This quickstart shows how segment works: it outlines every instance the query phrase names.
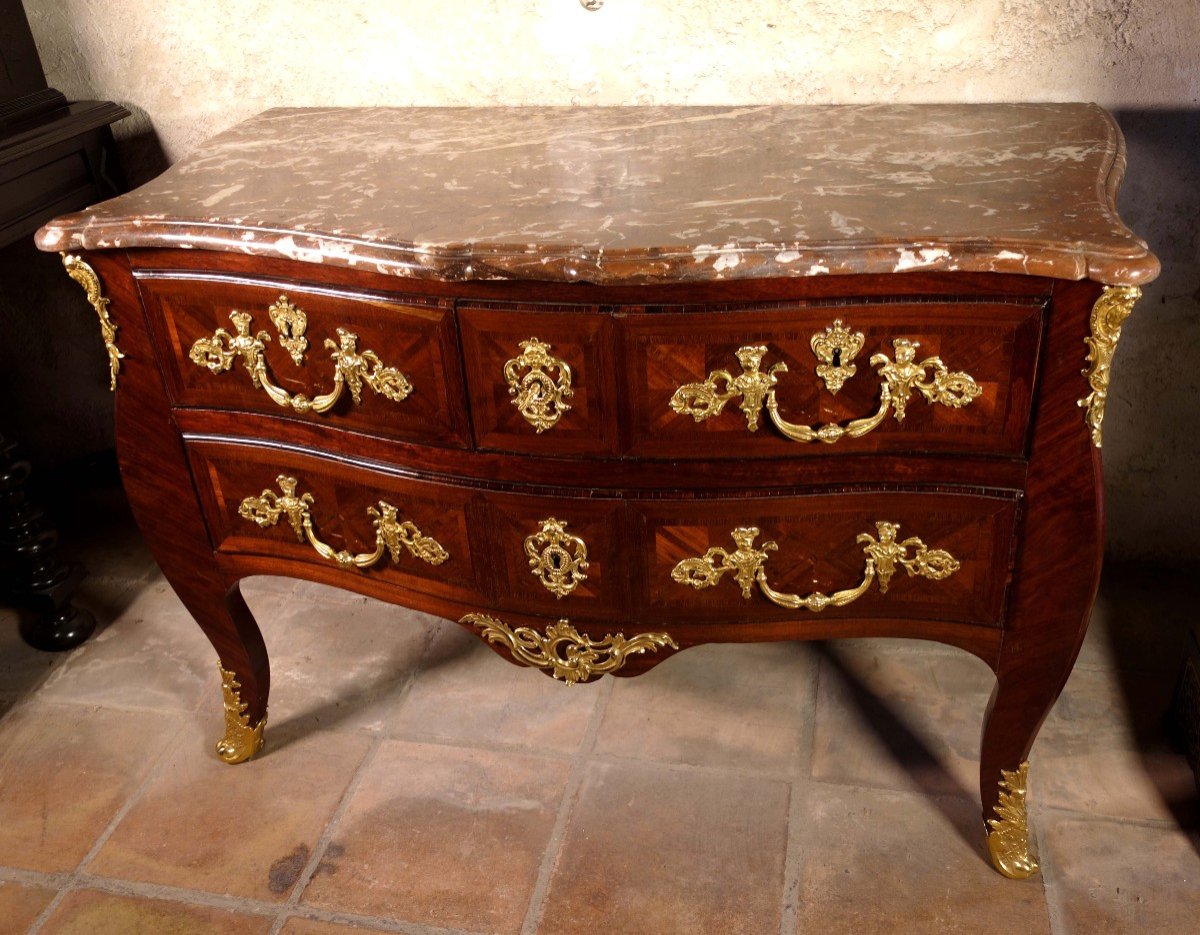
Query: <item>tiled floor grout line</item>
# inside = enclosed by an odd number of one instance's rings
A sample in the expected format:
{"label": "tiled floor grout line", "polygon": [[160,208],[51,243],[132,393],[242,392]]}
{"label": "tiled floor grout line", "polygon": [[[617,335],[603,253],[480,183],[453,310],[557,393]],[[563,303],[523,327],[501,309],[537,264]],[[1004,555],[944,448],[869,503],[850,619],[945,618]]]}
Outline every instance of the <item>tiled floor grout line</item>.
{"label": "tiled floor grout line", "polygon": [[797,931],[801,885],[802,858],[801,854],[802,846],[799,842],[800,814],[808,790],[807,785],[798,780],[789,784],[789,794],[783,875],[781,890],[780,935],[794,935]]}
{"label": "tiled floor grout line", "polygon": [[[84,872],[80,876],[78,889],[88,888],[113,895],[176,902],[191,906],[235,912],[246,912],[269,917],[280,913],[281,907],[279,903],[246,897],[228,896],[205,891],[167,885],[123,880]],[[336,910],[323,910],[312,907],[297,907],[288,916],[375,928],[410,935],[484,935],[463,930],[434,927],[381,917],[374,917]]]}
{"label": "tiled floor grout line", "polygon": [[812,767],[815,744],[817,706],[824,660],[818,656],[815,663],[805,710],[808,714],[803,724],[798,746],[798,756],[790,782],[783,877],[781,892],[780,935],[793,935],[797,930],[800,900],[803,845],[800,839],[801,832],[800,811],[813,787]]}
{"label": "tiled floor grout line", "polygon": [[597,761],[592,756],[606,709],[615,687],[613,679],[604,679],[598,688],[599,696],[593,709],[583,738],[572,760],[550,836],[540,864],[526,915],[521,928],[522,935],[532,935],[540,926],[546,907],[550,883],[561,852],[568,825],[583,782],[585,770],[589,761]]}
{"label": "tiled floor grout line", "polygon": [[142,781],[117,811],[72,872],[43,911],[30,926],[27,935],[35,935],[70,892],[80,888],[87,878],[86,868],[115,831],[119,825],[165,768],[172,754],[181,742],[186,730],[186,724],[183,718],[175,714],[176,726],[160,749],[154,765],[147,772]]}
{"label": "tiled floor grout line", "polygon": [[1061,820],[1082,820],[1140,827],[1155,830],[1184,830],[1178,822],[1172,819],[1158,819],[1139,817],[1126,817],[1106,815],[1091,811],[1077,811],[1063,806],[1046,804],[1039,806],[1035,814],[1036,819],[1046,815]]}
{"label": "tiled floor grout line", "polygon": [[11,882],[54,889],[64,886],[70,875],[69,873],[40,871],[10,866],[0,866],[0,882]]}
{"label": "tiled floor grout line", "polygon": [[487,933],[431,926],[386,918],[366,916],[338,911],[328,911],[305,907],[298,907],[287,917],[316,921],[370,928],[400,935],[489,935]]}
{"label": "tiled floor grout line", "polygon": [[385,729],[382,733],[387,739],[456,749],[475,750],[505,754],[535,754],[541,758],[569,762],[573,761],[578,754],[532,747],[522,743],[500,743],[484,740],[462,739],[431,734],[423,734],[417,731],[403,731],[392,734],[387,733]]}
{"label": "tiled floor grout line", "polygon": [[1067,935],[1068,927],[1063,915],[1058,898],[1060,890],[1056,883],[1057,870],[1052,856],[1044,845],[1045,838],[1040,819],[1045,811],[1040,809],[1030,822],[1033,839],[1040,868],[1039,875],[1046,907],[1050,935]]}
{"label": "tiled floor grout line", "polygon": [[848,789],[859,789],[868,791],[894,794],[904,796],[917,797],[934,801],[966,801],[978,805],[978,793],[970,791],[959,793],[927,790],[919,788],[898,788],[840,779],[810,777],[803,781],[814,788],[829,787]]}
{"label": "tiled floor grout line", "polygon": [[[111,895],[179,902],[191,906],[237,912],[248,912],[256,915],[271,916],[279,910],[278,904],[250,898],[231,896],[169,885],[125,880],[117,878],[91,874],[84,871],[76,873],[75,884],[63,893],[80,889],[93,889]],[[35,929],[31,928],[28,935],[33,935]]]}
{"label": "tiled floor grout line", "polygon": [[[286,901],[280,909],[269,935],[277,935],[291,913],[298,905],[303,894],[324,858],[330,843],[360,784],[365,773],[374,761],[381,747],[389,739],[382,730],[374,734],[370,747],[348,783],[333,813],[327,822],[313,850],[313,854],[302,871]],[[431,628],[427,633],[416,664],[407,672],[393,711],[400,712],[418,676],[424,669],[427,655],[435,641],[437,631]]]}

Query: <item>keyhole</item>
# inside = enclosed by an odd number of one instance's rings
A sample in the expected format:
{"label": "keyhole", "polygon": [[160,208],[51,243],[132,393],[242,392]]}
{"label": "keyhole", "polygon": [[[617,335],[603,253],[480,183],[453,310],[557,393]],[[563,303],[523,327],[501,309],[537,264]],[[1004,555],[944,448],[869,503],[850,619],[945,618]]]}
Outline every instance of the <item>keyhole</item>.
{"label": "keyhole", "polygon": [[832,355],[832,365],[835,367],[841,367],[841,348],[834,348]]}

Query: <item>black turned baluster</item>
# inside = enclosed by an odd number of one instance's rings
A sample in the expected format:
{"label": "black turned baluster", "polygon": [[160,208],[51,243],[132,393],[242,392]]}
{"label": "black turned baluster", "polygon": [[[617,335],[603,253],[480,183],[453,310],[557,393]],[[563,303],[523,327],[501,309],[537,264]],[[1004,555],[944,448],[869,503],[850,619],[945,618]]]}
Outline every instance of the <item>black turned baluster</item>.
{"label": "black turned baluster", "polygon": [[19,456],[16,445],[0,436],[0,589],[5,600],[28,611],[21,619],[20,633],[29,645],[48,652],[66,650],[81,644],[95,629],[95,619],[91,613],[73,606],[71,598],[85,574],[82,564],[61,562],[57,554],[58,534],[41,507],[30,498],[27,485],[31,470],[30,462]]}

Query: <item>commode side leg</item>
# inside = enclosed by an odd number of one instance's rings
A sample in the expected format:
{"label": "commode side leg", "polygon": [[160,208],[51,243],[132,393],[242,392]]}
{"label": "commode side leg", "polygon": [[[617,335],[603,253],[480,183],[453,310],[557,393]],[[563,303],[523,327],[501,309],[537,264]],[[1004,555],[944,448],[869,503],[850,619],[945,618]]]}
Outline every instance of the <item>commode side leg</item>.
{"label": "commode side leg", "polygon": [[990,699],[984,725],[980,769],[981,802],[989,855],[994,867],[1005,876],[1014,879],[1025,879],[1040,869],[1031,844],[1026,800],[1030,763],[1029,754],[1041,726],[1053,706],[1070,671],[1076,653],[1072,651],[1059,658],[1036,660],[1024,664],[1019,660],[1002,659],[1002,669]]}
{"label": "commode side leg", "polygon": [[118,374],[114,371],[117,392],[116,441],[123,483],[136,521],[164,575],[216,650],[221,671],[225,709],[225,732],[216,749],[220,758],[229,763],[243,762],[261,749],[270,682],[268,655],[259,629],[242,597],[237,582],[225,579],[218,567],[180,435],[174,426],[146,323],[124,255],[105,253],[87,257],[103,286],[122,359]]}
{"label": "commode side leg", "polygon": [[[1001,650],[995,665],[997,681],[985,718],[980,768],[982,814],[992,863],[1003,875],[1020,879],[1037,871],[1037,862],[1031,851],[1025,798],[1030,753],[1039,729],[1067,681],[1083,640],[1098,586],[1103,554],[1103,496],[1099,425],[1093,395],[1097,383],[1085,373],[1089,362],[1098,358],[1096,311],[1105,312],[1118,293],[1089,282],[1057,284],[1042,359],[1041,389],[1034,416],[1036,431],[1031,448],[1022,526]],[[1106,387],[1109,355],[1104,358]],[[1090,321],[1090,331],[1080,325]]]}

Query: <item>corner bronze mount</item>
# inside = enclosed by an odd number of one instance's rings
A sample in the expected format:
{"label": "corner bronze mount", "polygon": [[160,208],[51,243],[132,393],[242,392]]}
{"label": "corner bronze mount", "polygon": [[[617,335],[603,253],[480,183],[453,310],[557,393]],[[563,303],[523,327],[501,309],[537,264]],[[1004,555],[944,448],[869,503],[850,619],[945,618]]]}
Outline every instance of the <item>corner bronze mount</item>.
{"label": "corner bronze mount", "polygon": [[988,832],[987,843],[992,863],[999,872],[1010,879],[1026,879],[1038,871],[1039,865],[1029,848],[1029,829],[1026,803],[1029,762],[1025,760],[1015,771],[1001,770],[998,801],[994,808],[996,816],[987,821]]}
{"label": "corner bronze mount", "polygon": [[125,356],[119,349],[116,343],[117,328],[107,311],[110,300],[103,296],[100,280],[92,267],[78,256],[62,252],[61,260],[67,274],[85,290],[87,301],[93,308],[99,320],[103,340],[109,359],[110,381],[110,390],[115,391],[121,361]]}
{"label": "corner bronze mount", "polygon": [[1106,286],[1093,308],[1090,321],[1091,336],[1085,339],[1088,349],[1086,360],[1090,365],[1081,372],[1087,377],[1090,393],[1076,404],[1086,409],[1085,420],[1096,448],[1102,447],[1102,427],[1109,387],[1111,366],[1121,334],[1121,326],[1132,312],[1134,305],[1141,296],[1140,288],[1131,286]]}
{"label": "corner bronze mount", "polygon": [[225,720],[225,732],[223,737],[216,745],[216,752],[220,759],[229,764],[238,764],[253,757],[263,746],[266,714],[255,724],[251,725],[246,711],[247,706],[240,698],[240,685],[234,672],[226,669],[218,662],[218,667],[221,675]]}

